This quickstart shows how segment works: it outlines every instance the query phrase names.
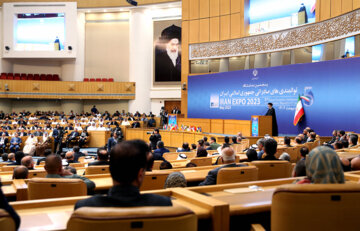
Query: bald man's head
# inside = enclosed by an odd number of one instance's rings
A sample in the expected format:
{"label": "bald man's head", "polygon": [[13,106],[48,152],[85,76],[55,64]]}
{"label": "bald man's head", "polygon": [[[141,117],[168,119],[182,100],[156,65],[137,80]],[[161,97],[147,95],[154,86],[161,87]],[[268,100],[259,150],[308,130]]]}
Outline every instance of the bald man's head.
{"label": "bald man's head", "polygon": [[45,165],[45,170],[46,170],[48,174],[60,174],[62,170],[62,160],[60,156],[58,155],[50,155],[46,158]]}
{"label": "bald man's head", "polygon": [[227,164],[234,163],[235,161],[235,154],[234,150],[230,147],[225,147],[227,148],[223,148],[221,152],[222,158],[225,164]]}
{"label": "bald man's head", "polygon": [[74,160],[74,152],[72,151],[68,151],[65,156],[66,160]]}
{"label": "bald man's head", "polygon": [[14,167],[13,174],[13,179],[27,179],[28,177],[28,168],[27,168],[24,166],[19,166],[15,168]]}
{"label": "bald man's head", "polygon": [[360,170],[360,157],[357,157],[351,160],[351,166],[352,170]]}
{"label": "bald man's head", "polygon": [[30,156],[26,156],[24,157],[23,157],[21,161],[21,165],[22,165],[29,169],[33,169],[34,167],[34,162],[32,157]]}

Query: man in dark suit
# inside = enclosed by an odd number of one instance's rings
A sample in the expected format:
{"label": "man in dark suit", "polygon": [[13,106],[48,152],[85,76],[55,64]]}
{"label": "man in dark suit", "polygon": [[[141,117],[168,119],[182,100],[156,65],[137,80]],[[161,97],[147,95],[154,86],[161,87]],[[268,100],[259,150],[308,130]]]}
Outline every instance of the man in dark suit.
{"label": "man in dark suit", "polygon": [[89,166],[93,166],[104,165],[108,165],[110,164],[108,160],[109,156],[107,150],[104,148],[99,148],[97,151],[97,161],[92,162],[87,165]]}
{"label": "man in dark suit", "polygon": [[112,121],[107,123],[109,125],[118,125],[118,123],[115,118],[112,118]]}
{"label": "man in dark suit", "polygon": [[80,147],[78,146],[74,146],[73,149],[74,154],[74,158],[75,162],[78,162],[78,159],[83,156],[85,156],[85,154],[80,151]]}
{"label": "man in dark suit", "polygon": [[54,129],[52,133],[52,137],[54,138],[54,148],[53,152],[56,153],[58,145],[60,144],[60,151],[61,149],[61,140],[62,136],[61,138],[62,129],[59,124],[57,124],[55,129]]}
{"label": "man in dark suit", "polygon": [[171,112],[173,114],[181,114],[181,111],[175,106]]}
{"label": "man in dark suit", "polygon": [[4,136],[9,136],[9,135],[5,128],[2,128],[2,132],[1,130],[0,135],[1,137],[4,133],[6,135]]}
{"label": "man in dark suit", "polygon": [[150,119],[148,121],[148,127],[155,127],[156,125],[156,120],[154,119],[154,115],[152,115]]}
{"label": "man in dark suit", "polygon": [[18,138],[18,133],[15,133],[15,136],[11,139],[10,144],[10,151],[12,152],[16,152],[20,149],[20,145],[22,142],[21,138],[19,136]]}
{"label": "man in dark suit", "polygon": [[69,144],[72,142],[70,141],[76,140],[76,138],[81,134],[79,134],[77,129],[75,128],[76,129],[69,134],[71,135],[68,135],[66,143],[66,146],[69,147]]}
{"label": "man in dark suit", "polygon": [[9,141],[8,138],[7,138],[5,133],[4,132],[0,138],[0,153],[5,153],[6,149],[6,147]]}
{"label": "man in dark suit", "polygon": [[107,195],[97,195],[87,199],[79,201],[75,204],[75,209],[82,207],[127,207],[150,206],[172,206],[172,203],[169,197],[152,194],[140,194],[139,188],[141,187],[144,178],[147,165],[147,156],[150,151],[148,146],[145,142],[138,140],[134,140],[130,141],[121,142],[113,148],[110,154],[110,171],[114,186],[109,191]]}
{"label": "man in dark suit", "polygon": [[151,143],[151,147],[153,150],[157,148],[157,144],[159,140],[160,142],[161,138],[161,135],[159,133],[159,129],[154,129],[153,133],[152,134],[149,139]]}
{"label": "man in dark suit", "polygon": [[114,131],[112,138],[111,136],[108,140],[107,147],[108,152],[110,152],[113,147],[118,143],[119,143],[119,141],[118,134],[115,132]]}
{"label": "man in dark suit", "polygon": [[158,149],[157,147],[156,151],[155,149],[153,154],[154,160],[163,160],[163,154],[171,151],[169,151],[169,150],[164,147],[164,143],[163,141],[159,141],[157,144]]}
{"label": "man in dark suit", "polygon": [[272,134],[273,132],[272,136],[278,136],[278,127],[277,122],[275,108],[274,110],[273,105],[272,103],[268,103],[268,110],[266,114],[266,116],[272,116]]}
{"label": "man in dark suit", "polygon": [[35,135],[33,136],[40,137],[38,136],[43,136],[43,134],[40,127],[33,133]]}
{"label": "man in dark suit", "polygon": [[310,137],[307,142],[315,142],[316,138],[316,133],[315,132],[311,132],[310,135]]}
{"label": "man in dark suit", "polygon": [[222,168],[235,167],[246,167],[246,165],[237,165],[235,162],[236,156],[235,152],[231,147],[227,147],[227,148],[222,149],[221,157],[219,158],[222,158],[224,165],[215,169],[211,170],[208,174],[204,181],[199,184],[200,186],[209,185],[215,185],[217,182],[217,177],[218,173]]}

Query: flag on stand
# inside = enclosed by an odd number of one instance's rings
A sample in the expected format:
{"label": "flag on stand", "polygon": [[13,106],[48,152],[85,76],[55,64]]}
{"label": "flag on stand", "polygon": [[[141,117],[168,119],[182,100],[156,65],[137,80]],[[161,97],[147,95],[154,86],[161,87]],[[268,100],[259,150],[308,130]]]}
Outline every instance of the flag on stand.
{"label": "flag on stand", "polygon": [[304,115],[304,110],[300,96],[301,95],[299,95],[297,104],[295,114],[293,123],[295,127],[296,125],[297,127],[297,125],[300,120]]}

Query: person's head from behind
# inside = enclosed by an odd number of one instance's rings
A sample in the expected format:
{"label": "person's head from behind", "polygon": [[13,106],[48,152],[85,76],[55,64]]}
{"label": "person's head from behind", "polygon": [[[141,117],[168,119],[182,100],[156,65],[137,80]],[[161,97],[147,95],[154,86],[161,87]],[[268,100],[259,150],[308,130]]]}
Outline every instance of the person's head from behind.
{"label": "person's head from behind", "polygon": [[69,161],[75,160],[74,159],[74,152],[72,151],[68,151],[65,155],[65,159]]}
{"label": "person's head from behind", "polygon": [[186,168],[195,167],[196,167],[198,166],[194,163],[188,162],[190,163],[186,164]]}
{"label": "person's head from behind", "polygon": [[165,186],[164,187],[165,189],[168,188],[182,187],[186,187],[187,186],[187,182],[184,175],[180,172],[172,172],[174,173],[169,174],[165,182]]}
{"label": "person's head from behind", "polygon": [[205,142],[204,145],[205,150],[206,149],[210,147],[210,143],[209,142]]}
{"label": "person's head from behind", "polygon": [[52,154],[52,150],[50,149],[45,149],[44,154],[45,158],[46,157]]}
{"label": "person's head from behind", "polygon": [[232,143],[236,144],[237,142],[237,137],[235,136],[233,136],[231,137]]}
{"label": "person's head from behind", "polygon": [[290,161],[291,159],[290,155],[287,153],[282,153],[279,158],[281,160],[283,160]]}
{"label": "person's head from behind", "polygon": [[315,132],[311,132],[310,134],[310,138],[314,140],[316,139],[316,133]]}
{"label": "person's head from behind", "polygon": [[237,143],[241,143],[242,141],[242,137],[241,136],[237,136]]}
{"label": "person's head from behind", "polygon": [[74,152],[76,153],[80,152],[80,147],[78,146],[74,146],[73,149]]}
{"label": "person's head from behind", "polygon": [[62,171],[62,161],[61,156],[53,154],[47,156],[45,161],[45,165],[44,167],[47,172],[47,174],[60,174]]}
{"label": "person's head from behind", "polygon": [[230,142],[230,138],[227,136],[224,137],[224,142],[227,144],[231,143]]}
{"label": "person's head from behind", "polygon": [[257,153],[255,149],[248,149],[246,153],[247,158],[249,162],[256,160],[258,160],[258,158]]}
{"label": "person's head from behind", "polygon": [[351,168],[353,171],[357,171],[360,170],[360,157],[357,157],[351,160]]}
{"label": "person's head from behind", "polygon": [[208,141],[208,137],[204,136],[203,138],[204,142],[207,142]]}
{"label": "person's head from behind", "polygon": [[190,143],[184,142],[182,146],[182,149],[186,151],[190,151],[189,144]]}
{"label": "person's head from behind", "polygon": [[195,144],[191,144],[191,146],[192,150],[196,150],[197,149],[197,145]]}
{"label": "person's head from behind", "polygon": [[197,150],[196,158],[197,157],[207,157],[208,154],[205,148],[201,147],[200,146]]}
{"label": "person's head from behind", "polygon": [[24,157],[23,157],[21,161],[21,165],[22,165],[29,169],[33,169],[34,167],[34,161],[32,157],[30,156],[26,156]]}
{"label": "person's head from behind", "polygon": [[97,156],[98,160],[103,161],[108,161],[108,153],[106,149],[104,148],[98,148],[97,152]]}
{"label": "person's head from behind", "polygon": [[265,140],[266,139],[262,138],[258,140],[257,143],[258,148],[261,152],[264,148],[265,142]]}
{"label": "person's head from behind", "polygon": [[205,146],[204,145],[204,140],[198,140],[198,148],[201,147]]}
{"label": "person's head from behind", "polygon": [[167,161],[163,161],[160,165],[160,170],[168,169],[172,169],[172,167],[171,163]]}
{"label": "person's head from behind", "polygon": [[27,179],[28,177],[28,168],[24,166],[17,166],[19,167],[15,167],[13,171],[13,179]]}
{"label": "person's head from behind", "polygon": [[157,129],[154,129],[154,134],[159,134],[159,129],[155,128]]}
{"label": "person's head from behind", "polygon": [[216,143],[216,138],[215,137],[211,137],[210,140],[210,144],[215,143]]}
{"label": "person's head from behind", "polygon": [[342,141],[341,139],[341,142],[343,146],[343,148],[348,148],[349,147],[349,143],[347,139],[343,139]]}
{"label": "person's head from behind", "polygon": [[15,154],[13,153],[9,153],[8,156],[8,161],[15,161]]}
{"label": "person's head from behind", "polygon": [[291,141],[290,137],[286,136],[284,138],[284,144],[286,145],[290,145]]}
{"label": "person's head from behind", "polygon": [[306,158],[306,154],[307,156],[309,154],[309,150],[308,147],[301,147],[300,152],[301,157]]}
{"label": "person's head from behind", "polygon": [[277,144],[276,140],[272,139],[266,139],[264,146],[264,151],[266,154],[270,156],[274,156],[276,154],[277,150]]}
{"label": "person's head from behind", "polygon": [[357,145],[358,141],[358,135],[354,134],[351,134],[349,138],[349,141],[352,146]]}
{"label": "person's head from behind", "polygon": [[302,144],[302,138],[299,136],[298,135],[295,139],[296,144]]}
{"label": "person's head from behind", "polygon": [[343,147],[343,143],[339,141],[338,141],[334,143],[334,149],[337,150],[344,148]]}
{"label": "person's head from behind", "polygon": [[324,146],[320,146],[312,150],[306,160],[306,172],[308,177],[312,183],[326,184],[335,183],[345,183],[343,170],[340,159],[335,151],[329,148]]}
{"label": "person's head from behind", "polygon": [[157,144],[158,149],[160,149],[164,148],[164,142],[162,141],[158,141]]}
{"label": "person's head from behind", "polygon": [[230,147],[226,147],[221,150],[221,156],[224,164],[226,164],[235,163],[236,155],[235,156],[235,151]]}
{"label": "person's head from behind", "polygon": [[17,165],[21,165],[21,161],[24,156],[25,156],[23,152],[22,151],[18,151],[15,153],[15,157],[16,163]]}
{"label": "person's head from behind", "polygon": [[7,153],[3,153],[2,156],[2,160],[5,161],[3,162],[8,161],[8,154]]}
{"label": "person's head from behind", "polygon": [[340,138],[341,137],[345,135],[345,131],[344,130],[340,130],[339,133]]}
{"label": "person's head from behind", "polygon": [[113,181],[115,185],[122,185],[126,186],[128,185],[132,185],[139,188],[141,185],[145,176],[145,172],[147,165],[147,156],[149,151],[149,147],[144,141],[136,140],[129,141],[125,141],[118,144],[111,150],[110,155],[110,171]]}

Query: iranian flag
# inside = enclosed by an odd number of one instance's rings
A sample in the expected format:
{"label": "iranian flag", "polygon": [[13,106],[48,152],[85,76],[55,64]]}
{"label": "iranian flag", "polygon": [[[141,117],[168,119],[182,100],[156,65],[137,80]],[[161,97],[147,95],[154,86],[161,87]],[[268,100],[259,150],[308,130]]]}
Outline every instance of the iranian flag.
{"label": "iranian flag", "polygon": [[304,110],[300,96],[301,95],[299,95],[297,104],[295,114],[293,123],[295,127],[296,125],[297,127],[297,125],[300,120],[304,115]]}

